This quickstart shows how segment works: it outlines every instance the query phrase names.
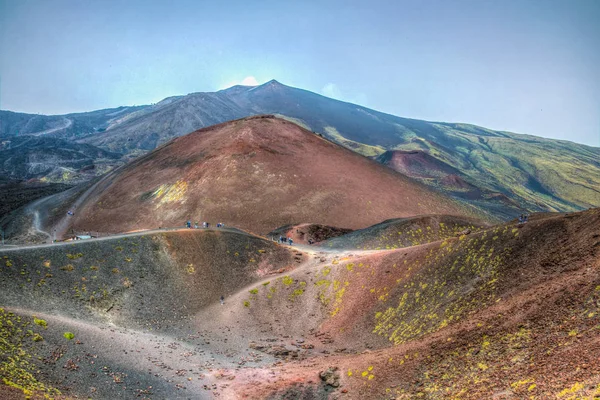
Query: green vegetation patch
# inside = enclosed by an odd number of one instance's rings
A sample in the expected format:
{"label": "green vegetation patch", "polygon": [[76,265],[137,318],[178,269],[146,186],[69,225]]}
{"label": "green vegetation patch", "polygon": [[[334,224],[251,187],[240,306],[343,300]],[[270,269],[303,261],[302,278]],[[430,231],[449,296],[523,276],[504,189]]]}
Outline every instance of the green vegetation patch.
{"label": "green vegetation patch", "polygon": [[288,286],[294,283],[294,279],[287,275],[282,278],[282,283],[287,286]]}
{"label": "green vegetation patch", "polygon": [[38,368],[30,361],[36,357],[23,346],[30,339],[34,342],[38,342],[44,339],[38,334],[29,329],[30,322],[25,321],[20,317],[0,307],[0,376],[2,379],[2,383],[19,390],[28,398],[36,394],[40,394],[50,398],[60,396],[60,391],[37,380],[35,374]]}
{"label": "green vegetation patch", "polygon": [[42,319],[38,319],[38,318],[34,316],[34,322],[35,324],[40,326],[44,328],[45,329],[47,329],[47,321],[46,321]]}
{"label": "green vegetation patch", "polygon": [[[432,247],[424,259],[414,261],[413,265],[408,265],[408,270],[424,265],[420,272],[412,276],[406,275],[407,281],[398,280],[398,303],[374,314],[375,324],[373,332],[386,337],[394,344],[401,344],[413,339],[436,331],[458,320],[471,311],[495,301],[495,287],[500,269],[510,249],[498,251],[490,244],[494,241],[487,239],[487,231],[478,237],[465,240],[444,241],[439,248]],[[384,292],[379,293],[372,290],[382,302],[387,302],[388,294]],[[465,287],[473,287],[469,292],[464,293]]]}

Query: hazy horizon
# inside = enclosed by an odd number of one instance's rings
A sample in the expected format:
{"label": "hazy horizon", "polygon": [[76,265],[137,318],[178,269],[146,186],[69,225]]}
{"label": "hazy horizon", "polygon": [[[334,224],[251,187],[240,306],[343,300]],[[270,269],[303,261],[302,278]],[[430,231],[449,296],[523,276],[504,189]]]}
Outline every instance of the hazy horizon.
{"label": "hazy horizon", "polygon": [[292,86],[402,117],[432,121],[469,123],[492,129],[572,141],[600,147],[600,25],[600,2],[590,1],[462,1],[376,2],[369,5],[358,2],[306,2],[291,4],[268,1],[255,4],[238,1],[216,3],[145,1],[83,3],[72,1],[22,1],[0,0],[0,109],[37,114],[59,114],[154,103],[170,96],[216,91],[235,84],[261,84],[271,79]]}

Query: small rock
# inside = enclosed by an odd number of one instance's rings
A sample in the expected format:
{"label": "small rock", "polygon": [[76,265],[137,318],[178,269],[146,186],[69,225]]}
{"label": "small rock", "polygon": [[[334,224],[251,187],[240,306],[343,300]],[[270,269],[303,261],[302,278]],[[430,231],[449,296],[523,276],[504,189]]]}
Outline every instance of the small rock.
{"label": "small rock", "polygon": [[325,384],[335,388],[339,387],[340,383],[339,384],[340,375],[337,367],[329,367],[327,370],[320,372],[319,376],[320,376],[321,380],[325,382]]}

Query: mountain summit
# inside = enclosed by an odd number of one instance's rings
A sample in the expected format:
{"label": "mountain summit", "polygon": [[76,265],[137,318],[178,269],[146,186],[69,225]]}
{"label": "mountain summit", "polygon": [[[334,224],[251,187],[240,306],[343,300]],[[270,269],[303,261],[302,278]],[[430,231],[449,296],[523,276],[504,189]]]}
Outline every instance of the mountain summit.
{"label": "mountain summit", "polygon": [[[420,151],[418,157],[397,153],[409,163],[400,165],[399,171],[413,177],[418,176],[423,183],[443,190],[451,196],[479,198],[477,205],[502,218],[509,218],[523,211],[572,211],[600,206],[600,149],[569,142],[493,130],[466,124],[431,122],[399,117],[375,111],[361,106],[332,99],[273,80],[259,86],[238,86],[212,93],[199,93],[170,97],[154,105],[135,108],[123,108],[55,117],[46,117],[0,112],[0,135],[9,136],[24,133],[58,137],[65,135],[128,157],[142,154],[157,147],[171,139],[208,126],[260,114],[273,114],[286,119],[368,157],[377,157],[388,151]],[[416,162],[408,162],[409,158],[421,158],[430,165],[444,166],[433,179],[422,176],[424,166]],[[440,171],[457,169],[444,175]],[[378,160],[388,160],[389,153]],[[386,162],[393,168],[395,163]]]}

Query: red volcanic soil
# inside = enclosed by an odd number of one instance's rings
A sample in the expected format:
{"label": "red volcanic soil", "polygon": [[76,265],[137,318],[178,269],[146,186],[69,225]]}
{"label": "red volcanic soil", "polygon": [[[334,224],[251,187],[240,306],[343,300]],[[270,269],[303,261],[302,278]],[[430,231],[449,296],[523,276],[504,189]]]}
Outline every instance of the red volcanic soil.
{"label": "red volcanic soil", "polygon": [[420,150],[408,151],[395,150],[385,152],[377,158],[379,162],[405,175],[415,179],[428,181],[437,180],[438,185],[462,198],[474,200],[482,198],[483,192],[477,187],[464,180],[460,171],[453,167]]}
{"label": "red volcanic soil", "polygon": [[485,197],[489,198],[487,199],[496,200],[502,202],[506,204],[511,205],[518,207],[519,205],[513,200],[509,198],[509,197],[502,193],[491,193]]}
{"label": "red volcanic soil", "polygon": [[419,150],[408,151],[395,150],[391,151],[387,151],[378,157],[378,161],[387,166],[410,177],[425,178],[442,177],[453,174],[460,174],[458,170],[423,151]]}
{"label": "red volcanic soil", "polygon": [[444,177],[441,181],[442,184],[456,189],[469,190],[478,190],[475,186],[468,183],[464,179],[457,175],[453,174]]}
{"label": "red volcanic soil", "polygon": [[70,228],[85,231],[118,232],[163,226],[182,226],[186,220],[220,222],[264,234],[277,227],[307,221],[322,225],[341,226],[354,229],[371,225],[385,219],[435,213],[468,216],[471,212],[462,205],[390,169],[320,137],[290,122],[270,116],[260,116],[229,122],[200,130],[174,140],[109,175],[92,192],[78,209]]}

